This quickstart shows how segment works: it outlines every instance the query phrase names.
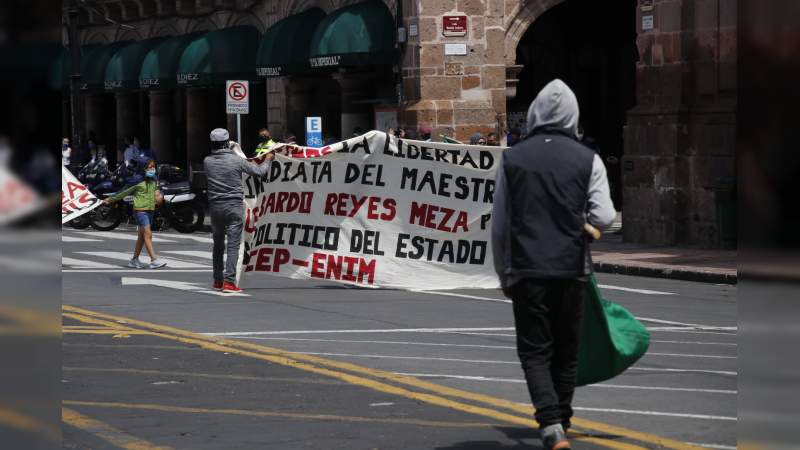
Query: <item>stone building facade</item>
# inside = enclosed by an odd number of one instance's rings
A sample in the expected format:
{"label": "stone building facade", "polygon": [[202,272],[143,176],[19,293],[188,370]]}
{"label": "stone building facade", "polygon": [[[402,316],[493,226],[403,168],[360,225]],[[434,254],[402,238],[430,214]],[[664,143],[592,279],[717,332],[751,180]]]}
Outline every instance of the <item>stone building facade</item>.
{"label": "stone building facade", "polygon": [[[292,132],[302,141],[301,118],[309,111],[322,115],[332,137],[346,138],[354,131],[393,124],[415,129],[429,128],[435,141],[442,134],[465,142],[474,133],[496,132],[502,137],[511,128],[524,124],[524,113],[538,88],[556,76],[568,82],[579,96],[585,132],[607,163],[616,207],[624,211],[624,239],[630,242],[716,246],[718,235],[713,188],[717,178],[734,175],[734,139],[736,100],[736,0],[621,0],[607,3],[594,0],[367,0],[381,2],[391,15],[396,32],[396,59],[390,64],[338,69],[310,75],[253,78],[254,113],[244,119],[243,142],[252,147],[257,128],[267,126],[277,137]],[[327,16],[364,0],[104,0],[82,14],[82,45],[99,45],[249,26],[264,34],[283,19],[319,7]],[[87,129],[107,131],[107,141],[138,133],[177,162],[196,163],[205,148],[207,132],[213,126],[235,127],[233,119],[224,115],[220,87],[178,89],[90,94],[85,96]],[[456,29],[446,29],[452,19],[457,21]]]}

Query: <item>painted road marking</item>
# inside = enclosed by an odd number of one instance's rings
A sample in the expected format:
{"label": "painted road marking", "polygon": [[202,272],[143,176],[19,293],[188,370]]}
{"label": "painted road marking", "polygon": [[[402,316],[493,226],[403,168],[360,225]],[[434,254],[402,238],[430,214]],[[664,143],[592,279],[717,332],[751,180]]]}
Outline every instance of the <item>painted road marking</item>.
{"label": "painted road marking", "polygon": [[139,273],[144,272],[173,273],[210,273],[214,271],[211,269],[167,269],[163,268],[155,269],[124,269],[118,268],[120,266],[112,266],[117,268],[104,270],[96,269],[98,270],[90,269],[66,269],[62,270],[62,273],[81,273],[85,274],[94,273],[124,273],[135,272]]}
{"label": "painted road marking", "polygon": [[[129,261],[131,258],[131,253],[111,251],[93,251],[91,252],[77,252],[75,253],[91,256],[95,256],[103,258],[125,261]],[[167,263],[167,268],[184,269],[204,269],[209,267],[206,265],[191,263],[164,257],[158,258]]]}
{"label": "painted road marking", "polygon": [[736,347],[739,345],[736,343],[710,342],[696,341],[686,341],[664,340],[652,340],[649,342],[654,343],[676,344],[695,345],[710,345],[727,346],[731,346]]}
{"label": "painted road marking", "polygon": [[190,240],[202,243],[213,244],[213,238],[207,237],[198,236],[186,234],[162,233],[158,233],[171,239],[183,239]]}
{"label": "painted road marking", "polygon": [[[95,231],[78,231],[77,234],[87,235],[111,239],[134,241],[138,240],[138,235],[135,233],[111,232]],[[159,237],[154,234],[152,238],[153,242],[158,243],[175,243],[175,241],[164,239]]]}
{"label": "painted road marking", "polygon": [[200,286],[196,283],[169,280],[155,279],[150,279],[131,277],[123,277],[120,283],[124,286],[137,286],[148,285],[197,293],[201,293],[209,295],[232,297],[249,297],[249,295],[244,293],[226,293],[212,289],[205,288]]}
{"label": "painted road marking", "polygon": [[[515,350],[516,346],[487,345],[469,344],[435,343],[427,342],[391,341],[359,340],[323,339],[299,338],[272,337],[252,337],[248,339],[261,340],[267,340],[313,342],[348,343],[380,344],[399,345],[435,346],[450,347]],[[699,358],[722,359],[737,359],[737,356],[704,355],[698,354],[661,353],[648,352],[644,356],[657,356],[676,357]]]}
{"label": "painted road marking", "polygon": [[102,242],[102,240],[98,239],[94,239],[78,237],[74,237],[65,235],[64,236],[63,233],[61,238],[62,242]]}
{"label": "painted road marking", "polygon": [[653,411],[646,411],[622,409],[604,408],[599,408],[581,407],[573,406],[573,410],[593,412],[616,413],[653,416],[661,416],[693,419],[708,420],[731,421],[738,421],[737,417],[711,415],[680,413],[676,413]]}
{"label": "painted road marking", "polygon": [[96,262],[88,260],[84,260],[67,257],[62,257],[62,264],[71,267],[80,268],[103,269],[113,269],[119,267],[109,264]]}
{"label": "painted road marking", "polygon": [[[520,365],[519,361],[476,360],[472,359],[444,358],[433,357],[411,356],[379,355],[317,352],[293,352],[297,354],[323,356],[333,356],[359,358],[380,359],[395,359],[436,361],[461,362],[479,364],[503,364]],[[632,366],[626,370],[654,371],[659,372],[692,373],[698,373],[735,376],[739,373],[732,371],[709,370],[701,369],[687,369],[659,368]]]}
{"label": "painted road marking", "polygon": [[743,448],[741,447],[733,446],[717,444],[690,443],[692,444],[690,445],[694,445],[706,448],[721,450],[737,450],[737,448]]}
{"label": "painted road marking", "polygon": [[196,257],[210,260],[213,259],[213,253],[210,251],[199,251],[186,250],[182,251],[161,251],[161,253],[171,254]]}
{"label": "painted road marking", "polygon": [[352,333],[361,333],[365,334],[374,333],[404,333],[427,332],[433,333],[446,332],[493,331],[513,331],[514,327],[493,327],[491,328],[415,328],[393,329],[371,329],[349,330],[308,330],[286,331],[266,331],[244,332],[206,332],[201,334],[212,336],[243,336],[274,335],[297,334],[329,334]]}
{"label": "painted road marking", "polygon": [[714,355],[692,354],[668,353],[647,352],[645,356],[654,356],[675,357],[698,358],[721,359],[738,359],[738,356],[728,356]]}
{"label": "painted road marking", "polygon": [[[71,409],[62,407],[62,421],[67,424],[85,431],[115,446],[128,450],[168,450],[172,447],[164,446],[156,446],[148,442],[130,435],[109,425],[81,414]],[[63,404],[69,404],[69,401],[64,401]]]}
{"label": "painted road marking", "polygon": [[[287,378],[289,377],[264,377],[201,373],[195,372],[167,371],[140,369],[118,368],[67,367],[63,367],[63,371],[82,372],[126,373],[133,374],[163,376],[186,377],[243,381],[270,382],[280,382],[304,384],[337,385],[343,385],[344,383],[339,381],[326,379],[313,379],[301,377]],[[185,349],[185,347],[176,346],[170,349],[180,350]],[[118,348],[119,346],[108,345],[109,348]],[[125,349],[132,347],[126,344]],[[150,348],[154,346],[144,346]]]}
{"label": "painted road marking", "polygon": [[[63,310],[83,316],[81,322],[116,326],[117,322],[123,321],[131,327],[136,326],[156,332],[162,337],[184,343],[198,345],[208,350],[233,353],[238,355],[271,362],[298,369],[339,379],[349,383],[431,404],[492,418],[519,425],[536,428],[536,422],[531,419],[534,408],[503,399],[435,384],[413,377],[400,376],[393,373],[361,366],[345,362],[305,355],[300,355],[279,349],[246,342],[206,336],[176,328],[64,305]],[[596,431],[604,434],[621,436],[644,443],[676,450],[698,450],[699,447],[648,433],[580,418],[573,418],[573,424],[576,429]],[[575,439],[619,450],[641,449],[641,447],[619,441],[616,437],[606,438],[584,435]],[[464,399],[511,412],[515,414],[456,401],[450,398]],[[385,380],[429,392],[434,394],[415,391],[376,380]]]}
{"label": "painted road marking", "polygon": [[34,417],[23,414],[17,410],[4,406],[0,406],[0,424],[4,429],[4,435],[8,429],[13,429],[40,436],[52,444],[56,444],[60,445],[61,439],[61,429]]}
{"label": "painted road marking", "polygon": [[435,346],[459,347],[470,348],[499,349],[516,349],[516,346],[483,345],[471,344],[428,343],[424,342],[390,341],[351,340],[323,339],[299,338],[268,337],[253,337],[248,339],[261,340],[296,341],[319,342],[346,343],[388,344],[401,345]]}
{"label": "painted road marking", "polygon": [[498,423],[472,422],[453,422],[418,419],[389,418],[348,416],[325,414],[317,414],[295,413],[279,411],[248,410],[234,409],[214,409],[151,404],[107,402],[64,400],[63,403],[70,406],[84,406],[104,408],[126,409],[178,413],[235,415],[239,416],[256,417],[283,418],[302,420],[375,423],[396,424],[430,427],[471,428],[481,428],[502,426]]}
{"label": "painted road marking", "polygon": [[[516,336],[513,334],[487,334],[482,332],[503,331],[515,331],[514,327],[486,327],[482,328],[409,328],[387,329],[357,329],[309,330],[256,331],[218,332],[205,332],[201,334],[220,336],[241,337],[267,335],[310,334],[335,334],[352,333],[359,334],[394,333],[466,333],[482,334],[494,336]],[[694,328],[682,327],[646,327],[651,331],[678,331],[691,330],[695,332]],[[723,327],[711,327],[714,329],[728,329]],[[735,335],[727,333],[722,333],[724,334]]]}
{"label": "painted road marking", "polygon": [[625,287],[617,286],[612,285],[598,284],[598,287],[602,289],[617,290],[627,292],[637,293],[649,295],[677,295],[677,294],[669,292],[660,291],[644,289],[629,288]]}
{"label": "painted road marking", "polygon": [[[600,383],[584,386],[586,388],[608,388],[638,390],[669,391],[681,392],[704,393],[735,395],[739,392],[735,390],[706,389],[692,388],[682,388],[668,387],[648,386],[626,385],[610,384]],[[436,378],[455,379],[473,381],[482,381],[521,384],[527,383],[524,378],[513,378],[491,377],[463,375],[441,374],[415,373],[408,373],[394,372],[399,375],[410,376],[422,378]]]}

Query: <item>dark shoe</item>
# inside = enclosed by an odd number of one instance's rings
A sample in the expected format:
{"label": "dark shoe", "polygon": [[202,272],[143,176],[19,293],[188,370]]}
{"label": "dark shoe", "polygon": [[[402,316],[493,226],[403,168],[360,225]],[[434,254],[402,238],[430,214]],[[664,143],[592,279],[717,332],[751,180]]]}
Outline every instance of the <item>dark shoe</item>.
{"label": "dark shoe", "polygon": [[545,450],[564,450],[571,449],[571,443],[566,439],[566,434],[561,424],[557,424],[553,425],[550,425],[540,430],[543,446]]}
{"label": "dark shoe", "polygon": [[223,282],[221,281],[214,281],[213,285],[213,289],[218,290],[222,290],[223,288]]}

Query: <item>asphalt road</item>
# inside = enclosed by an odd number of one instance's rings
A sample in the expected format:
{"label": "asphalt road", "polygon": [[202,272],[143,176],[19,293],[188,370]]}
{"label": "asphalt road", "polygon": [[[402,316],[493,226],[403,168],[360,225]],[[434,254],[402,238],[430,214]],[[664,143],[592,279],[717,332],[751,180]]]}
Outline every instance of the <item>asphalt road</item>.
{"label": "asphalt road", "polygon": [[[72,415],[65,416],[64,443],[67,448],[98,448],[127,439],[176,448],[404,448],[479,449],[539,448],[536,432],[530,429],[529,400],[515,351],[510,306],[496,290],[465,290],[438,292],[360,289],[314,280],[294,280],[260,275],[243,278],[244,296],[224,296],[210,289],[210,235],[157,233],[156,249],[170,264],[163,270],[124,269],[136,236],[128,229],[105,233],[63,229],[63,304],[73,307],[64,318],[64,400]],[[598,385],[578,389],[575,400],[576,428],[585,438],[575,448],[688,448],[675,441],[728,450],[736,447],[737,369],[736,286],[598,274],[605,296],[627,307],[651,329],[652,343],[647,355],[623,375]]]}

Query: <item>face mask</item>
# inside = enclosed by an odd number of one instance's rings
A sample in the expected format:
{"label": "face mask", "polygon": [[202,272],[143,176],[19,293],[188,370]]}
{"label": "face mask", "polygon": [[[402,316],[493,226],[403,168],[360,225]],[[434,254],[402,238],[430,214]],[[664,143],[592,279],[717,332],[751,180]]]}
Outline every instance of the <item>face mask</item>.
{"label": "face mask", "polygon": [[268,142],[269,140],[269,136],[267,136],[259,135],[259,138],[260,142]]}
{"label": "face mask", "polygon": [[154,169],[147,169],[145,173],[146,177],[151,178],[155,178],[156,174],[156,170]]}

